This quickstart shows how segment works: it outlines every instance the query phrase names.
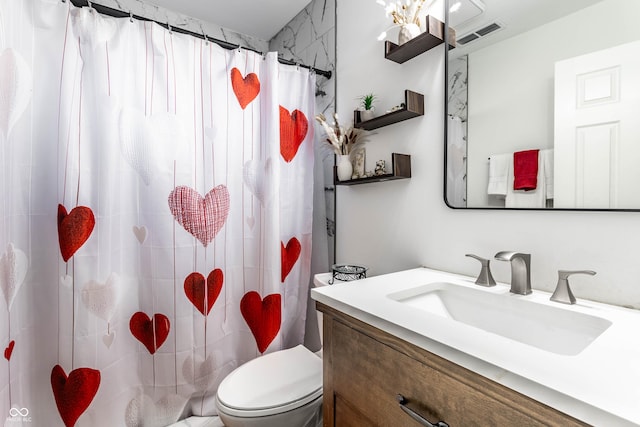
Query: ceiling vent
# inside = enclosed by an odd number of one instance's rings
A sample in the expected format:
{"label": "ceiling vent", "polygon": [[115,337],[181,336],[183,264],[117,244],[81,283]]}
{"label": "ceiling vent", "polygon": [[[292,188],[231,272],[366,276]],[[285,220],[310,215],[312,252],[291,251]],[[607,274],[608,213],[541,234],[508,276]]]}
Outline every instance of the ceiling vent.
{"label": "ceiling vent", "polygon": [[461,45],[465,45],[471,42],[481,38],[485,37],[490,34],[499,30],[503,29],[504,25],[497,22],[494,22],[472,32],[460,37],[456,42]]}

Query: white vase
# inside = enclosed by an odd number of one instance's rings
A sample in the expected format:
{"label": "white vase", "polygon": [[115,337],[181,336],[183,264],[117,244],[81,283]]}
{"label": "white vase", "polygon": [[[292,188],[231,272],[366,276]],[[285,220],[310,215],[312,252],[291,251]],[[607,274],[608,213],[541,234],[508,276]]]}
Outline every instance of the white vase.
{"label": "white vase", "polygon": [[401,45],[421,34],[421,28],[416,24],[412,23],[410,24],[406,24],[401,26],[398,36],[398,44]]}
{"label": "white vase", "polygon": [[339,181],[346,181],[352,178],[353,171],[353,167],[349,157],[349,155],[337,155],[337,175]]}

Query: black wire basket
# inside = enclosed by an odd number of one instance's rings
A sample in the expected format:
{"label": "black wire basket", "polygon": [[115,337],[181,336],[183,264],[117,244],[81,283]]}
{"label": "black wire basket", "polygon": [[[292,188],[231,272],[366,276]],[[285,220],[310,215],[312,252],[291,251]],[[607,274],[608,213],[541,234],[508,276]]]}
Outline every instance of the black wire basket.
{"label": "black wire basket", "polygon": [[351,264],[334,264],[332,267],[332,277],[329,281],[329,284],[333,284],[337,280],[346,282],[366,278],[366,272],[368,268],[364,266],[355,265]]}

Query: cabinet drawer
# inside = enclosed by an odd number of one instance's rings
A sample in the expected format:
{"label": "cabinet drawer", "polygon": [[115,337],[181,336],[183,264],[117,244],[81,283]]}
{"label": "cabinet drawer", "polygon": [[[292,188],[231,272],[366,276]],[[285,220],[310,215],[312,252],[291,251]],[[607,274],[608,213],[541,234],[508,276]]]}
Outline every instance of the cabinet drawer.
{"label": "cabinet drawer", "polygon": [[[397,350],[339,321],[334,321],[331,343],[332,377],[333,385],[335,425],[340,427],[340,414],[350,414],[344,419],[350,419],[358,413],[362,418],[360,426],[420,426],[400,408],[396,396],[401,393],[407,400],[407,405],[434,424],[441,420],[452,426],[509,426],[576,425],[571,418],[565,419],[558,416],[558,412],[528,398],[532,406],[523,412],[511,405],[508,396],[501,400],[495,400],[495,389],[492,396],[486,395],[481,387],[474,387],[472,383],[458,381],[441,369],[436,369]],[[497,384],[493,384],[504,389],[500,391],[516,394],[521,403],[524,396]],[[544,412],[538,412],[539,407],[556,416],[548,418]]]}

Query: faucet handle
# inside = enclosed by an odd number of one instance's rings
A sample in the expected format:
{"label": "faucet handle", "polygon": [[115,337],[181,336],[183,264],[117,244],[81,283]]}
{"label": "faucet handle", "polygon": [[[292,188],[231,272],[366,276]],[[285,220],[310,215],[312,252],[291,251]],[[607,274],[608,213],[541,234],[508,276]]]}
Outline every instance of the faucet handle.
{"label": "faucet handle", "polygon": [[481,262],[481,270],[475,282],[477,285],[489,287],[497,285],[492,275],[490,268],[490,260],[478,256],[473,254],[466,254],[465,256],[473,258]]}
{"label": "faucet handle", "polygon": [[576,300],[570,288],[568,280],[569,276],[576,274],[580,274],[595,275],[597,272],[590,270],[558,270],[558,280],[556,288],[554,292],[550,298],[550,300],[566,304],[575,304]]}

